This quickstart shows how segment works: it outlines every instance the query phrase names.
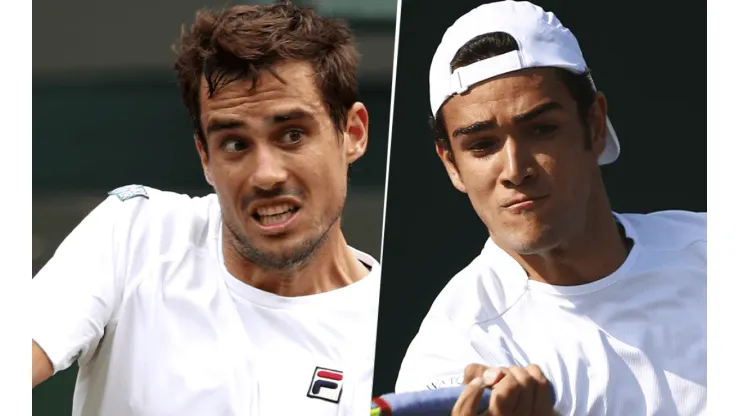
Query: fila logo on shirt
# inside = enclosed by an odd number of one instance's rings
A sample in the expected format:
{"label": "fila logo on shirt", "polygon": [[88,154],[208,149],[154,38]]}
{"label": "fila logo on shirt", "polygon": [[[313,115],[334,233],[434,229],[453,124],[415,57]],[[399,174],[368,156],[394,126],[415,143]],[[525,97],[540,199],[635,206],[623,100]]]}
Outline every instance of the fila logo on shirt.
{"label": "fila logo on shirt", "polygon": [[313,376],[307,396],[310,398],[316,398],[335,403],[338,403],[342,392],[343,380],[343,372],[320,367],[316,367]]}

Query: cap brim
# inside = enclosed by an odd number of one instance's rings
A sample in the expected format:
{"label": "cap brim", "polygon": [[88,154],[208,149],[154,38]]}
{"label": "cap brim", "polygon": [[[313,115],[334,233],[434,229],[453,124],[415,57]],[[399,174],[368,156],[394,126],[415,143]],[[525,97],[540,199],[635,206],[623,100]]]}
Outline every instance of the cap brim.
{"label": "cap brim", "polygon": [[620,144],[612,124],[608,117],[607,118],[606,145],[605,149],[599,158],[598,161],[600,165],[604,165],[612,163],[617,159],[620,153]]}

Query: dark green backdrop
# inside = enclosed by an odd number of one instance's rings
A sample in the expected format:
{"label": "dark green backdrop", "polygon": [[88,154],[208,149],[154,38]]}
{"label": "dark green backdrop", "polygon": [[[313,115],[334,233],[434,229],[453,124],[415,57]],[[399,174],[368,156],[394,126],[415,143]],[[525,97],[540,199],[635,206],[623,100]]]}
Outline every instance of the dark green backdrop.
{"label": "dark green backdrop", "polygon": [[[153,73],[113,75],[103,74],[97,77],[35,78],[33,86],[33,188],[34,193],[82,191],[91,189],[108,190],[121,184],[142,183],[156,188],[203,189],[204,181],[187,114],[181,102],[173,73],[162,71]],[[361,86],[361,99],[369,108],[371,136],[367,153],[352,166],[351,185],[359,187],[383,187],[385,179],[385,171],[391,78],[389,73],[387,80],[363,82]]]}
{"label": "dark green backdrop", "polygon": [[[597,85],[607,96],[611,118],[622,144],[622,154],[618,162],[603,169],[614,210],[621,212],[644,212],[666,209],[706,210],[706,67],[705,2],[682,3],[660,1],[630,2],[574,0],[535,1],[555,14],[578,38]],[[383,251],[383,270],[374,390],[375,394],[392,391],[402,358],[430,305],[449,278],[468,264],[480,251],[487,236],[484,228],[464,195],[454,190],[435,152],[426,121],[429,113],[428,90],[429,63],[445,29],[458,17],[483,2],[471,1],[440,2],[434,7],[424,0],[404,0],[402,4],[384,246]]]}

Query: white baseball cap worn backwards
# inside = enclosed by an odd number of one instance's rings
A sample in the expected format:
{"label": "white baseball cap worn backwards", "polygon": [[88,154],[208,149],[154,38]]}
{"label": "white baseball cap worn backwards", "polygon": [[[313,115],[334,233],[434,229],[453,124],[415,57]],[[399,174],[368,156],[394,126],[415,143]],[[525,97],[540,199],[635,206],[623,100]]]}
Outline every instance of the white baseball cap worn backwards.
{"label": "white baseball cap worn backwards", "polygon": [[[435,116],[447,99],[456,94],[461,94],[476,84],[499,75],[527,68],[540,67],[558,67],[580,74],[587,72],[587,66],[575,36],[558,19],[553,13],[545,11],[540,7],[526,1],[505,0],[479,6],[461,17],[446,31],[433,57],[429,78],[431,111]],[[450,63],[459,49],[475,37],[492,32],[504,32],[510,34],[517,42],[520,49],[479,61],[452,71],[450,69]],[[611,122],[607,119],[606,148],[598,160],[601,165],[612,163],[616,160],[620,152],[619,142]]]}

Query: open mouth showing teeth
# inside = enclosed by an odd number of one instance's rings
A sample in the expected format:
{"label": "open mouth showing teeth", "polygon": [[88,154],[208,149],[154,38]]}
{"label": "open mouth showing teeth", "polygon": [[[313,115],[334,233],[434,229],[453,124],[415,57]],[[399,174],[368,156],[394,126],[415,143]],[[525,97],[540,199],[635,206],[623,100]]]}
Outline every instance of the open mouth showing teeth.
{"label": "open mouth showing teeth", "polygon": [[254,219],[262,225],[266,226],[283,222],[290,218],[293,213],[297,212],[299,208],[289,204],[280,204],[282,205],[271,206],[258,208],[254,214],[252,215]]}

